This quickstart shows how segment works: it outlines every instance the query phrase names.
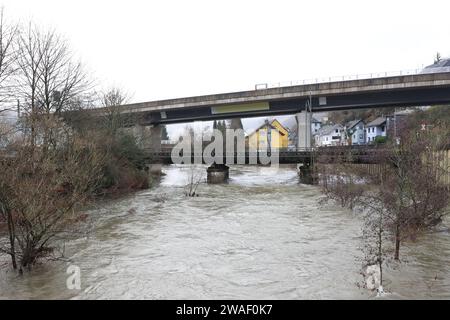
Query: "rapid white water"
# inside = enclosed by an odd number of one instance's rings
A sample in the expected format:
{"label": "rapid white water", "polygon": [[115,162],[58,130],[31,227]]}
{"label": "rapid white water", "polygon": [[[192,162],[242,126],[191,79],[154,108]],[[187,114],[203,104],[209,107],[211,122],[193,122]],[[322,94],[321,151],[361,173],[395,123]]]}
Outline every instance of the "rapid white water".
{"label": "rapid white water", "polygon": [[[321,205],[318,201],[322,196],[318,187],[299,184],[295,168],[284,167],[277,170],[265,167],[233,166],[230,172],[230,183],[222,185],[209,185],[202,183],[198,189],[199,197],[191,198],[184,197],[183,186],[187,181],[188,168],[172,166],[163,168],[166,174],[155,187],[120,199],[99,204],[88,212],[94,230],[86,237],[80,237],[67,242],[65,254],[72,262],[49,262],[37,267],[29,274],[19,277],[6,268],[0,269],[0,298],[87,299],[133,298],[138,299],[338,299],[363,299],[375,297],[375,293],[357,287],[363,280],[360,274],[362,254],[360,249],[361,221],[357,214],[331,204]],[[408,243],[402,249],[402,255],[408,259],[400,265],[384,269],[385,291],[392,291],[386,298],[450,298],[450,237],[444,224],[439,232],[423,236],[415,243]],[[69,290],[66,285],[67,267],[72,264],[81,267],[81,290]],[[9,263],[6,257],[1,257],[1,264]]]}

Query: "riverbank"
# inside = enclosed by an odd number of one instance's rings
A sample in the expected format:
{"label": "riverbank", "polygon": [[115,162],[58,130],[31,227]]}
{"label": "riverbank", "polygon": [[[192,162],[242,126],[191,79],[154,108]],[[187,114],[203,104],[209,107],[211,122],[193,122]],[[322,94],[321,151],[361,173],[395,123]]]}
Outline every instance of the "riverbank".
{"label": "riverbank", "polygon": [[149,189],[157,178],[146,171],[142,171],[138,172],[135,172],[123,174],[120,183],[115,184],[106,188],[99,189],[96,193],[95,198],[108,198],[113,199],[121,197],[137,191]]}

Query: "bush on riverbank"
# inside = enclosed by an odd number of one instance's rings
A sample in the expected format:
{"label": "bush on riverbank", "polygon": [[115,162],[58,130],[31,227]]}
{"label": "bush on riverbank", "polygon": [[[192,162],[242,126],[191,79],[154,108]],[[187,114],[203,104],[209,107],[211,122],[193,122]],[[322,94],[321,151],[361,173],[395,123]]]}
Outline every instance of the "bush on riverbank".
{"label": "bush on riverbank", "polygon": [[149,187],[148,175],[145,169],[145,156],[132,136],[124,135],[112,140],[107,137],[102,130],[79,132],[73,129],[55,116],[46,116],[44,121],[34,121],[33,132],[37,140],[46,140],[40,137],[52,137],[48,143],[30,144],[26,142],[30,138],[26,133],[22,142],[14,145],[14,158],[9,161],[0,161],[0,216],[9,237],[0,238],[0,251],[11,256],[13,267],[22,270],[29,268],[40,259],[57,255],[58,244],[75,231],[81,214],[79,209],[99,195],[115,195]]}
{"label": "bush on riverbank", "polygon": [[[100,182],[98,193],[103,194],[115,194],[135,190],[144,189],[149,187],[149,176],[146,167],[145,153],[138,145],[136,139],[130,134],[123,133],[123,134],[114,139],[103,139],[99,147],[105,151],[108,155],[102,169],[102,178]],[[108,141],[106,145],[104,141]]]}
{"label": "bush on riverbank", "polygon": [[[377,264],[382,271],[383,261],[391,254],[395,260],[400,260],[400,247],[406,240],[416,240],[421,233],[431,230],[442,221],[443,216],[449,214],[450,190],[443,177],[449,174],[449,169],[442,157],[447,155],[442,150],[448,149],[450,136],[448,120],[437,122],[423,130],[422,125],[424,119],[432,119],[426,112],[411,116],[406,129],[401,134],[399,142],[387,141],[379,155],[379,161],[389,165],[377,175],[364,172],[363,167],[347,162],[348,158],[341,156],[333,156],[334,166],[319,166],[319,182],[324,192],[328,198],[335,200],[342,206],[352,208],[357,207],[364,212],[364,227],[363,234],[365,243],[363,248],[366,253],[366,263],[370,265]],[[358,181],[365,181],[368,185],[361,185]]]}
{"label": "bush on riverbank", "polygon": [[74,225],[80,213],[77,209],[88,202],[98,187],[102,174],[101,169],[105,162],[105,156],[97,147],[94,141],[86,136],[74,134],[72,129],[53,116],[49,116],[43,121],[36,121],[33,125],[33,134],[37,137],[47,137],[52,143],[28,144],[26,139],[14,149],[15,157],[9,161],[1,161],[0,166],[0,214],[7,225],[8,237],[0,239],[0,251],[11,256],[13,267],[20,270],[31,267],[37,260],[54,254],[56,247],[56,243],[75,230]]}

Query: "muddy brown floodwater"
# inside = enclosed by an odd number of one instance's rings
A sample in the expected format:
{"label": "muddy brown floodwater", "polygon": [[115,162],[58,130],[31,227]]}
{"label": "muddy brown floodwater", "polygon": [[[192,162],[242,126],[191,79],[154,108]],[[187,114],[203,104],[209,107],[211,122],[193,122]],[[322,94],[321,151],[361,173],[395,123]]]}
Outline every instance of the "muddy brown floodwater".
{"label": "muddy brown floodwater", "polygon": [[[232,166],[230,173],[230,183],[222,185],[209,185],[202,183],[198,189],[199,197],[191,198],[184,197],[184,189],[190,169],[186,167],[170,166],[163,168],[166,174],[154,188],[131,195],[121,199],[99,204],[89,212],[93,232],[65,243],[65,254],[71,262],[49,262],[38,266],[29,274],[19,277],[5,267],[6,257],[1,257],[0,286],[0,298],[87,299],[278,299],[362,299],[373,298],[374,294],[355,285],[362,280],[360,273],[362,253],[360,249],[361,221],[357,214],[331,204],[320,204],[321,193],[317,187],[299,184],[295,168],[283,167],[278,170],[266,167]],[[392,292],[385,298],[450,298],[450,240],[447,219],[437,232],[422,236],[417,242],[404,244],[402,255],[408,258],[399,266],[387,267],[385,288]],[[77,265],[81,271],[81,290],[69,290],[66,285],[68,265]]]}

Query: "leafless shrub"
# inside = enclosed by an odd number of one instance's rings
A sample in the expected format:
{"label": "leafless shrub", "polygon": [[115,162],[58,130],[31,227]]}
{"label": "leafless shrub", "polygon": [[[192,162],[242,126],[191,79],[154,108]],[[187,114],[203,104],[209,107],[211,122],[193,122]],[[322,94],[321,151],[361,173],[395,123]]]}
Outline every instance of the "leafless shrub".
{"label": "leafless shrub", "polygon": [[36,127],[36,135],[47,131],[50,125],[55,133],[57,128],[58,136],[57,143],[48,148],[34,147],[23,145],[16,150],[16,156],[13,161],[1,161],[0,166],[0,214],[8,226],[8,239],[3,239],[0,243],[0,251],[11,256],[13,267],[21,270],[26,267],[30,267],[39,259],[50,255],[57,246],[57,241],[65,233],[73,230],[73,226],[82,216],[76,209],[87,202],[100,181],[104,154],[100,154],[90,139],[73,134],[73,131],[53,116],[52,121],[41,122]]}
{"label": "leafless shrub", "polygon": [[185,187],[185,195],[189,197],[191,197],[200,196],[197,192],[198,187],[204,178],[204,169],[195,165],[190,165],[189,167],[188,178],[188,182]]}
{"label": "leafless shrub", "polygon": [[364,174],[354,166],[352,162],[352,156],[350,149],[346,150],[339,148],[324,150],[318,155],[316,167],[317,180],[323,191],[328,198],[338,202],[341,206],[353,209],[364,192]]}
{"label": "leafless shrub", "polygon": [[443,148],[442,142],[448,137],[446,128],[437,128],[432,132],[406,135],[402,136],[402,143],[391,147],[389,157],[392,167],[379,190],[378,195],[386,210],[386,226],[394,233],[395,241],[395,259],[399,260],[400,243],[406,239],[414,239],[422,232],[429,229],[442,221],[442,217],[448,213],[449,195],[449,188],[442,183],[441,175],[448,174],[447,168],[442,168],[439,151]]}
{"label": "leafless shrub", "polygon": [[116,87],[112,87],[106,91],[102,92],[100,97],[103,116],[101,117],[103,122],[103,126],[111,135],[115,135],[117,131],[123,128],[130,126],[132,122],[129,113],[124,114],[124,110],[121,106],[129,100],[129,96],[123,89]]}
{"label": "leafless shrub", "polygon": [[[416,130],[406,131],[401,138],[401,143],[391,143],[386,145],[376,161],[389,163],[386,171],[376,175],[356,169],[357,165],[352,165],[341,156],[327,154],[327,159],[321,158],[323,163],[334,161],[332,166],[323,165],[319,172],[320,182],[325,194],[345,207],[354,208],[357,203],[369,213],[365,215],[366,234],[390,234],[394,244],[394,259],[399,260],[401,242],[407,239],[415,239],[421,233],[439,223],[444,215],[448,214],[449,194],[449,187],[442,183],[442,175],[448,174],[448,168],[441,166],[445,162],[440,158],[445,154],[440,152],[448,143],[449,135],[447,126],[437,126],[432,130],[423,133]],[[356,178],[372,185],[354,183]]]}

